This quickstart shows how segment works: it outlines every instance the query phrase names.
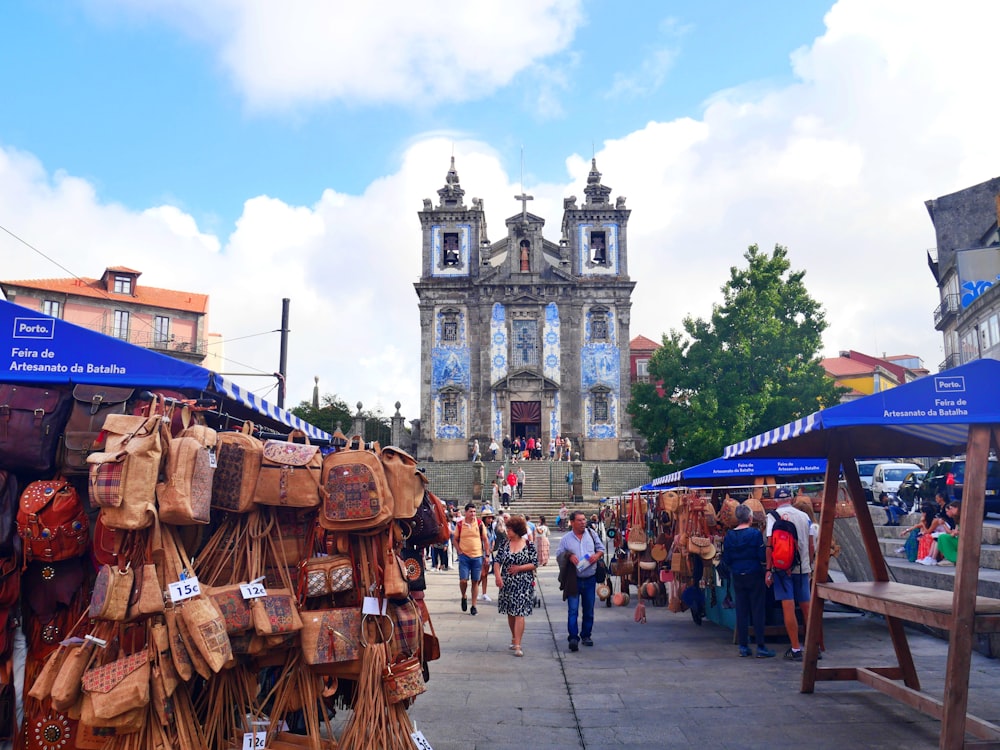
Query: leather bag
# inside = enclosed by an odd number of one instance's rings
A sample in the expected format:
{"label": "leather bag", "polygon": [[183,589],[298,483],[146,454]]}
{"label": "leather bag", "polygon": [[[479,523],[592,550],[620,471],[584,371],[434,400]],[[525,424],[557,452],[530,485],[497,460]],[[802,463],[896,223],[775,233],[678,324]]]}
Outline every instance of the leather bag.
{"label": "leather bag", "polygon": [[212,507],[224,511],[236,513],[247,513],[254,509],[254,497],[262,460],[263,448],[261,441],[252,436],[253,424],[246,421],[241,432],[220,432],[217,437],[217,465],[212,484]]}
{"label": "leather bag", "polygon": [[156,492],[160,522],[176,525],[204,525],[210,522],[210,515],[214,474],[215,470],[214,441],[211,448],[202,443],[198,438],[182,435],[171,440],[165,475],[166,479],[158,484]]}
{"label": "leather bag", "polygon": [[246,633],[253,629],[253,620],[249,600],[244,598],[239,583],[214,587],[206,587],[206,595],[212,598],[222,615],[225,622],[227,634],[231,636]]}
{"label": "leather bag", "polygon": [[99,486],[106,481],[122,499],[117,505],[111,504],[102,506],[102,521],[108,528],[133,530],[147,528],[154,522],[151,510],[155,511],[156,489],[164,451],[169,444],[169,429],[160,416],[147,417],[111,414],[105,421],[104,429],[107,435],[104,452],[89,455],[88,461],[91,465],[90,484],[92,494],[100,491]]}
{"label": "leather bag", "polygon": [[426,484],[425,474],[417,470],[417,462],[410,454],[394,446],[387,446],[381,449],[380,458],[393,501],[393,514],[396,519],[410,519],[416,514],[424,498],[424,491]]}
{"label": "leather bag", "polygon": [[298,632],[302,630],[303,623],[298,610],[295,596],[290,589],[276,589],[268,591],[266,596],[253,599],[250,606],[253,619],[255,632],[259,635],[268,636]]}
{"label": "leather bag", "polygon": [[424,490],[422,494],[422,500],[413,517],[407,520],[400,520],[399,524],[403,531],[406,542],[409,546],[420,548],[439,542],[441,534],[441,525],[434,501],[428,491]]}
{"label": "leather bag", "polygon": [[125,656],[107,664],[87,670],[82,677],[82,687],[90,701],[94,716],[100,719],[111,719],[134,709],[145,707],[150,701],[150,664],[148,651],[143,650],[134,654]]}
{"label": "leather bag", "polygon": [[0,468],[17,472],[43,474],[52,470],[60,436],[68,419],[72,403],[71,394],[52,388],[42,388],[22,385],[0,384]]}
{"label": "leather bag", "polygon": [[99,439],[106,417],[111,414],[126,414],[127,404],[135,389],[81,384],[75,386],[72,392],[72,403],[70,415],[60,442],[57,461],[60,472],[64,475],[86,475],[89,470],[87,458],[90,453],[99,450],[102,443]]}
{"label": "leather bag", "polygon": [[202,595],[184,601],[183,606],[179,607],[181,617],[192,644],[213,673],[218,673],[233,657],[232,647],[226,628],[226,622],[219,608],[211,597]]}
{"label": "leather bag", "polygon": [[[320,505],[320,487],[323,459],[318,447],[312,445],[304,432],[296,430],[288,435],[288,441],[269,440],[264,443],[262,459],[254,499],[258,505],[266,505],[301,508],[311,508]],[[304,439],[304,443],[291,442],[296,437]]]}
{"label": "leather bag", "polygon": [[[382,463],[375,452],[350,446],[327,455],[323,462],[322,480],[325,492],[319,515],[319,524],[325,529],[335,531],[356,531],[376,529],[393,519],[393,500]],[[351,442],[361,444],[360,436],[355,436]]]}
{"label": "leather bag", "polygon": [[92,619],[98,619],[114,621],[125,621],[128,611],[129,601],[133,590],[134,572],[128,562],[123,570],[117,566],[104,565],[98,570],[90,600],[89,615]]}
{"label": "leather bag", "polygon": [[354,588],[353,564],[350,557],[346,555],[334,554],[335,555],[317,556],[310,558],[304,562],[300,580],[303,582],[305,598],[311,598],[349,591]]}
{"label": "leather bag", "polygon": [[388,703],[394,704],[409,700],[426,691],[426,686],[423,678],[421,661],[416,655],[387,664],[382,677],[383,685]]}
{"label": "leather bag", "polygon": [[303,627],[300,634],[303,660],[308,665],[326,665],[361,660],[363,646],[361,634],[362,615],[358,607],[339,608],[302,612]]}
{"label": "leather bag", "polygon": [[67,711],[77,703],[81,693],[81,683],[83,675],[89,666],[95,647],[93,641],[85,641],[79,647],[72,650],[65,656],[58,672],[52,683],[50,693],[53,707],[59,711]]}
{"label": "leather bag", "polygon": [[20,545],[14,544],[17,537],[16,515],[18,511],[19,487],[16,475],[5,470],[0,470],[0,557],[10,557],[20,550]]}
{"label": "leather bag", "polygon": [[82,503],[74,487],[62,478],[48,481],[41,480],[30,483],[21,494],[17,516],[17,529],[22,539],[25,561],[39,560],[49,562],[61,561],[84,554],[89,544],[89,523]]}

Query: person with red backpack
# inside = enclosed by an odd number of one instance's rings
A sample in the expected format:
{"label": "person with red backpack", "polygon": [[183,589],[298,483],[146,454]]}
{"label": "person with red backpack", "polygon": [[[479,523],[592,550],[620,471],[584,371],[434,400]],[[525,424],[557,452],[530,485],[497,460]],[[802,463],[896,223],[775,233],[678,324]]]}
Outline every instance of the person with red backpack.
{"label": "person with red backpack", "polygon": [[773,497],[778,506],[767,515],[766,535],[767,539],[765,584],[773,588],[775,600],[781,603],[785,628],[791,645],[784,655],[787,660],[802,661],[802,651],[798,634],[798,624],[794,605],[798,603],[803,614],[803,620],[807,623],[813,553],[813,539],[810,533],[810,517],[805,513],[792,506],[792,494],[787,488],[779,488]]}

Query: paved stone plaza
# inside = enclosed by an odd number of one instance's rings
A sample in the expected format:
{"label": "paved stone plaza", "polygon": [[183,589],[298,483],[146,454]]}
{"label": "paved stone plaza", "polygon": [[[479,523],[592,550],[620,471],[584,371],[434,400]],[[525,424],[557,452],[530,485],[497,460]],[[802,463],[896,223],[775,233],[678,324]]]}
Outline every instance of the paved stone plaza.
{"label": "paved stone plaza", "polygon": [[[543,607],[528,618],[523,644],[524,658],[515,658],[507,648],[510,640],[505,616],[497,614],[493,581],[489,585],[494,604],[479,604],[477,617],[460,612],[457,567],[446,573],[427,572],[427,599],[442,646],[442,660],[431,664],[431,682],[410,711],[411,717],[435,750],[474,750],[509,748],[659,748],[663,747],[812,749],[817,748],[937,748],[939,723],[856,682],[820,683],[812,696],[799,693],[800,666],[781,659],[788,642],[775,642],[778,658],[763,660],[738,658],[731,632],[708,621],[698,628],[688,614],[647,606],[647,624],[634,623],[634,602],[626,608],[607,608],[598,601],[593,646],[572,654],[566,649],[565,612],[553,559],[539,574]],[[825,616],[827,650],[822,666],[890,664],[892,649],[884,622],[875,616],[832,612]],[[1000,662],[973,653],[969,711],[989,721],[1000,722]],[[947,651],[945,642],[909,629],[910,643],[924,689],[940,698]]]}

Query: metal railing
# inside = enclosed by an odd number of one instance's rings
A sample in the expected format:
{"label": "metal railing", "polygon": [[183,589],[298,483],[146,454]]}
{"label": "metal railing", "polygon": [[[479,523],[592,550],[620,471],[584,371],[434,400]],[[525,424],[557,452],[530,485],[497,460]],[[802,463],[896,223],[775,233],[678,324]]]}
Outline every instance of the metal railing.
{"label": "metal railing", "polygon": [[206,341],[172,335],[164,336],[154,331],[129,331],[127,336],[121,336],[119,331],[112,326],[105,326],[101,332],[105,334],[145,348],[157,350],[180,352],[203,356],[207,354],[207,346]]}
{"label": "metal railing", "polygon": [[938,372],[948,370],[961,364],[961,355],[957,353],[947,355],[946,359],[938,365]]}
{"label": "metal railing", "polygon": [[947,322],[960,311],[960,295],[956,294],[948,294],[944,298],[940,305],[935,309],[933,314],[934,320],[934,325],[937,330],[941,330],[944,324]]}

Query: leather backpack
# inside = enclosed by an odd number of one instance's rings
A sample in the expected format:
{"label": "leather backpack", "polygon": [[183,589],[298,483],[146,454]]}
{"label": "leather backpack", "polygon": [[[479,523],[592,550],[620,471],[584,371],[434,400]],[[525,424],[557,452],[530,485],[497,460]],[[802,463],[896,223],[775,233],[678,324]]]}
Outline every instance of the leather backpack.
{"label": "leather backpack", "polygon": [[18,472],[41,474],[49,473],[53,466],[58,443],[71,408],[71,398],[69,394],[55,389],[6,384],[0,384],[0,468]]}
{"label": "leather backpack", "polygon": [[15,552],[15,540],[17,539],[15,518],[17,513],[19,495],[17,478],[13,473],[5,470],[0,470],[0,558],[12,556]]}
{"label": "leather backpack", "polygon": [[92,452],[99,449],[99,439],[106,417],[110,414],[125,414],[128,401],[134,393],[134,389],[86,385],[81,384],[74,387],[72,394],[72,403],[70,415],[60,442],[57,462],[62,475],[83,475],[88,473],[89,467],[86,458]]}
{"label": "leather backpack", "polygon": [[35,560],[51,562],[64,560],[86,554],[89,542],[89,526],[82,502],[75,488],[64,479],[59,478],[52,480],[41,480],[30,483],[21,494],[17,516],[17,528],[23,543],[25,563]]}
{"label": "leather backpack", "polygon": [[322,477],[324,493],[318,519],[321,527],[333,531],[354,531],[375,529],[393,520],[393,500],[383,466],[377,451],[367,450],[360,436],[354,436],[347,447],[326,456],[323,462]]}
{"label": "leather backpack", "polygon": [[416,460],[408,453],[393,446],[387,446],[380,451],[380,458],[393,500],[393,514],[396,519],[411,519],[418,511],[424,498],[424,489],[427,481],[425,475],[418,470]]}
{"label": "leather backpack", "polygon": [[215,465],[216,432],[210,428],[198,426],[188,428],[177,437],[170,441],[164,481],[158,484],[156,491],[160,522],[178,525],[200,525],[209,523]]}
{"label": "leather backpack", "polygon": [[218,510],[237,513],[247,513],[254,509],[254,496],[262,459],[263,447],[262,442],[253,436],[253,423],[245,422],[241,432],[219,432],[217,438],[217,464],[212,486],[212,507]]}

